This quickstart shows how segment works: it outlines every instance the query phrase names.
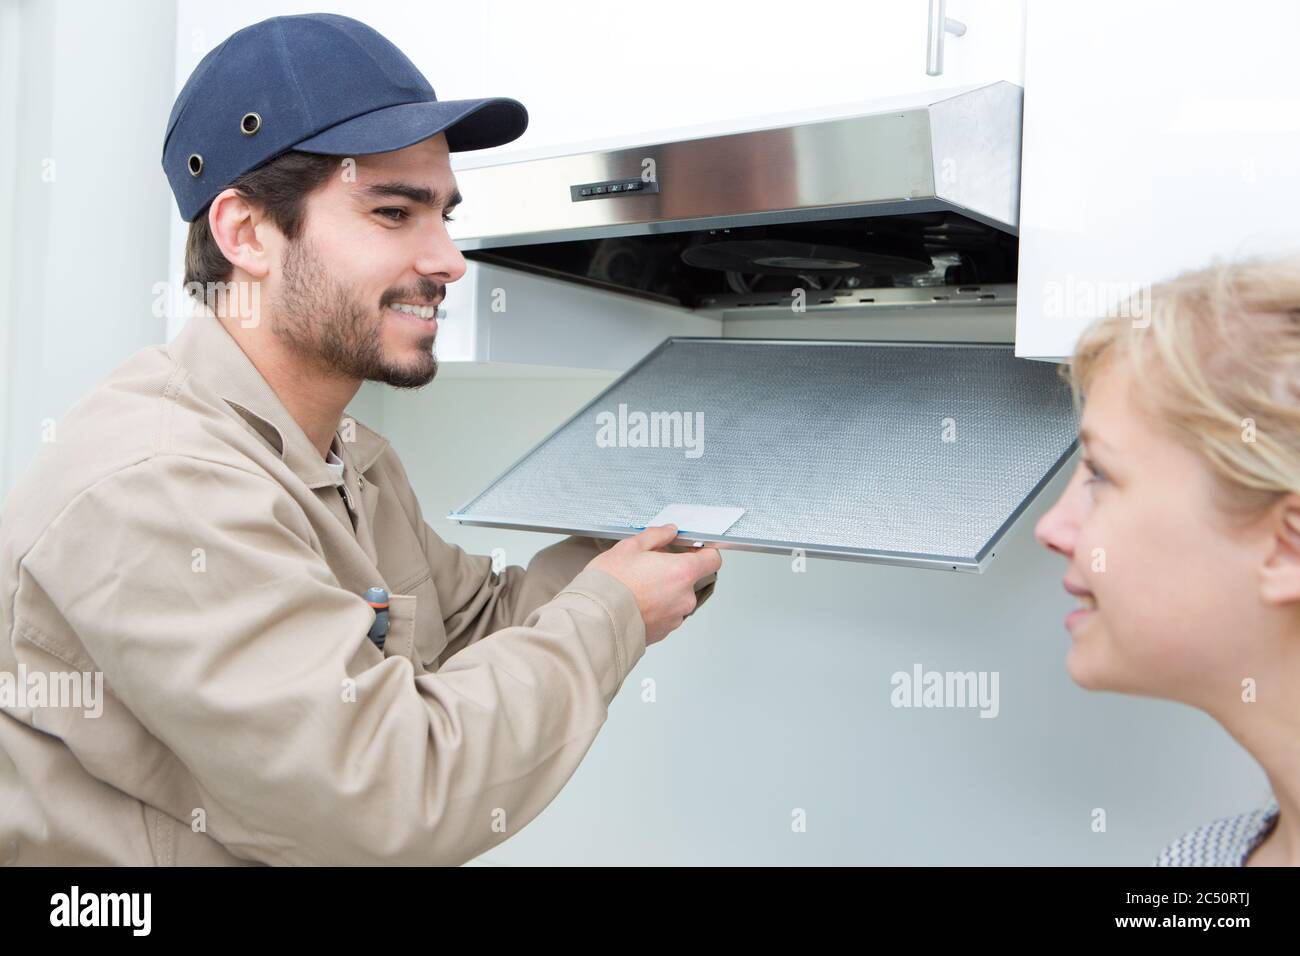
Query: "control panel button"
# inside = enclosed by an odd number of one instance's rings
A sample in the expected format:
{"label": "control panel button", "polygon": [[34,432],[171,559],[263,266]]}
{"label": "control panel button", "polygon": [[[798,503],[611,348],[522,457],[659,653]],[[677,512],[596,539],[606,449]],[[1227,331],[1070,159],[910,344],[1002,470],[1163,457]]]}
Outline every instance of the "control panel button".
{"label": "control panel button", "polygon": [[629,180],[611,181],[596,183],[574,184],[569,186],[571,202],[588,201],[606,198],[620,198],[627,193],[635,192],[641,195],[652,195],[660,193],[660,186],[657,180],[648,181],[638,178]]}

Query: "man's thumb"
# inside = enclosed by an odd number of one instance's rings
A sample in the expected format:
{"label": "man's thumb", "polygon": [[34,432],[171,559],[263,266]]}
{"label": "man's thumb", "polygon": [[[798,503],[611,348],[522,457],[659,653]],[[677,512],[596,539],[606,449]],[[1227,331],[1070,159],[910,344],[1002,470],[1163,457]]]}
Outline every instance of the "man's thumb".
{"label": "man's thumb", "polygon": [[637,542],[639,548],[646,551],[658,549],[673,541],[677,535],[676,525],[668,524],[667,525],[653,526],[646,529],[635,536],[633,540]]}

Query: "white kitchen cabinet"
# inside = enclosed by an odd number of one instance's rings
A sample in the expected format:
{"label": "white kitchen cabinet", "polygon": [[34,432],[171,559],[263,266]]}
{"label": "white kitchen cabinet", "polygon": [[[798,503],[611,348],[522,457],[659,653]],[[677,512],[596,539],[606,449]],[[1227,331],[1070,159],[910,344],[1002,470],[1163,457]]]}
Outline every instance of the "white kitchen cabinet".
{"label": "white kitchen cabinet", "polygon": [[1300,109],[1293,57],[1300,26],[1300,7],[1291,0],[1248,0],[1235,4],[1109,0],[1031,2],[1027,17],[1016,351],[1022,357],[1057,360],[1070,355],[1080,332],[1091,319],[1143,284],[1208,264],[1215,257],[1234,258],[1300,251]]}
{"label": "white kitchen cabinet", "polygon": [[530,157],[560,146],[585,151],[754,128],[749,118],[804,112],[817,116],[852,115],[873,101],[899,94],[1008,80],[1022,86],[1024,0],[947,0],[947,17],[967,25],[964,37],[946,36],[942,75],[927,76],[928,0],[809,0],[793,7],[787,0],[707,3],[673,0],[655,4],[646,23],[614,31],[608,6],[595,0],[573,0],[558,9],[521,0],[490,0],[469,32],[459,32],[460,45],[430,44],[427,50],[400,38],[445,35],[444,18],[463,15],[445,8],[400,4],[367,10],[363,19],[394,37],[426,72],[441,98],[472,97],[489,92],[517,96],[530,111],[530,129],[513,144],[457,158],[475,164],[491,157]]}

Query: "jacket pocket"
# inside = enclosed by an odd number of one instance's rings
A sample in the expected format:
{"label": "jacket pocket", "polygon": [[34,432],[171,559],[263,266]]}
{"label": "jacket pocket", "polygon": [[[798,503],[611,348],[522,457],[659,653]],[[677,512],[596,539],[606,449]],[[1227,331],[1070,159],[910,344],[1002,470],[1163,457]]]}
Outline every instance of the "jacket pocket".
{"label": "jacket pocket", "polygon": [[386,658],[397,656],[414,660],[414,644],[415,620],[418,603],[417,595],[411,594],[394,594],[389,595],[389,616],[387,633],[384,640],[383,653]]}
{"label": "jacket pocket", "polygon": [[403,655],[417,665],[417,672],[433,668],[437,658],[447,643],[446,633],[439,612],[434,583],[430,575],[406,593],[390,595],[389,629],[384,648],[385,657]]}

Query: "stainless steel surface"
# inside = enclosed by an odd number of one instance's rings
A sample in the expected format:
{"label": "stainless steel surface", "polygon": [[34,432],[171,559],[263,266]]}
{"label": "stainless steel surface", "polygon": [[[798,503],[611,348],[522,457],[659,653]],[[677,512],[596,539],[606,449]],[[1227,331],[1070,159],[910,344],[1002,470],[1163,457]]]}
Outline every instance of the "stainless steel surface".
{"label": "stainless steel surface", "polygon": [[[808,291],[804,302],[807,312],[855,312],[859,310],[935,308],[1006,307],[1016,305],[1016,286],[1012,284],[995,284],[986,286],[940,286],[920,287],[837,289],[822,291]],[[727,311],[748,309],[763,310],[780,307],[783,313],[795,314],[791,309],[792,297],[753,292],[741,294],[717,295],[701,303],[701,309],[710,315],[714,310]]]}
{"label": "stainless steel surface", "polygon": [[[1017,229],[1022,90],[1014,84],[999,82],[917,105],[853,117],[727,135],[475,167],[457,172],[458,185],[467,199],[450,231],[454,240],[466,251],[532,244],[734,227],[944,211],[954,211],[1014,235]],[[659,193],[634,192],[591,201],[572,201],[572,185],[649,176],[659,185]]]}
{"label": "stainless steel surface", "polygon": [[[862,342],[676,338],[667,340],[450,518],[467,524],[625,537],[671,502],[743,507],[747,511],[724,536],[684,535],[686,541],[718,541],[730,548],[811,555],[959,571],[983,571],[1003,533],[1074,450],[1076,425],[1070,394],[1052,365],[1015,359],[1011,346],[968,343]],[[703,416],[698,457],[687,441],[667,447],[598,446],[601,414],[621,416],[627,420],[636,411]]]}
{"label": "stainless steel surface", "polygon": [[947,33],[960,38],[966,34],[965,23],[946,17],[946,0],[930,0],[927,39],[927,60],[926,73],[931,76],[937,76],[943,74],[944,52]]}

